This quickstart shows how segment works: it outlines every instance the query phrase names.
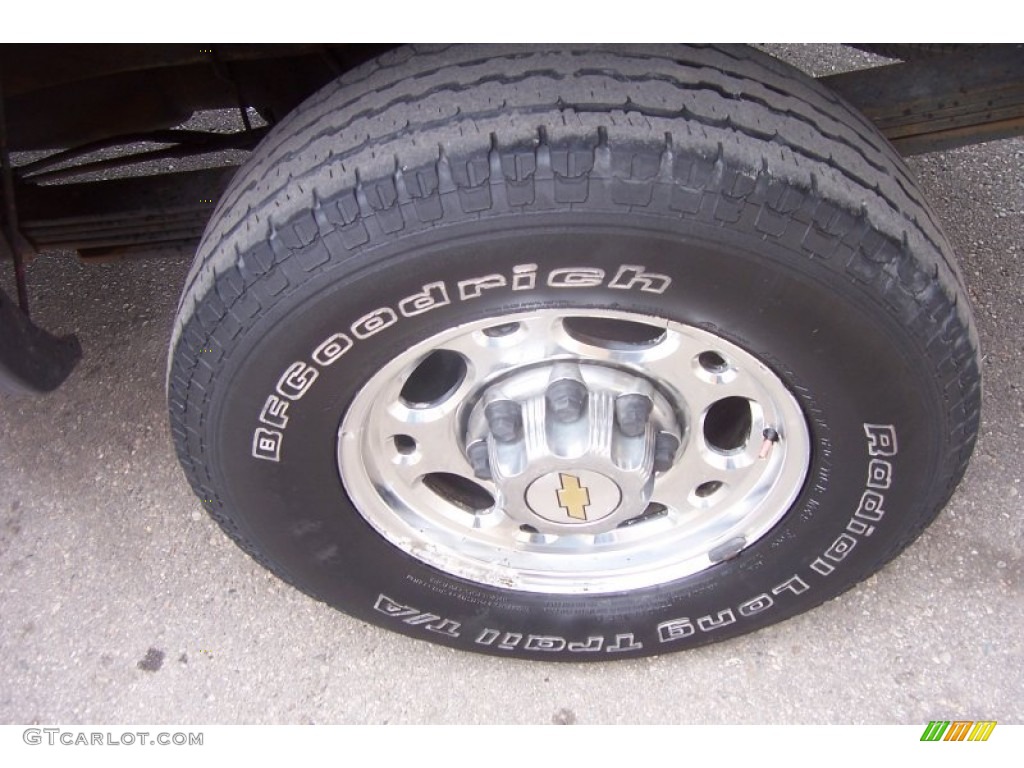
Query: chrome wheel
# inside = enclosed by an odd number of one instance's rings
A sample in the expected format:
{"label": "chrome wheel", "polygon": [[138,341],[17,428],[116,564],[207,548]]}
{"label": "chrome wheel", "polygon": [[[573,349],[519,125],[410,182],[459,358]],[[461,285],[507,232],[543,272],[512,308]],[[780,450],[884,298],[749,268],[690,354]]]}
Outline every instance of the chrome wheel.
{"label": "chrome wheel", "polygon": [[799,405],[774,372],[750,354],[713,333],[658,318],[608,311],[547,310],[460,325],[416,345],[374,374],[357,395],[338,429],[337,460],[344,485],[362,516],[397,548],[443,571],[484,584],[534,592],[606,593],[650,586],[693,574],[735,555],[764,535],[787,511],[802,487],[811,454],[808,430]]}

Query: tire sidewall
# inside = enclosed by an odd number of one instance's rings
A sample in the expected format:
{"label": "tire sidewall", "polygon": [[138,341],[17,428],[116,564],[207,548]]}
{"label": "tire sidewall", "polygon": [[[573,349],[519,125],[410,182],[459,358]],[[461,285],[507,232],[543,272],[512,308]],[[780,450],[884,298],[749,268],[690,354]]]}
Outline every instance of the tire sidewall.
{"label": "tire sidewall", "polygon": [[[790,616],[839,593],[883,564],[926,512],[929,478],[938,470],[946,435],[938,389],[929,377],[926,355],[879,299],[831,267],[736,230],[718,228],[680,219],[560,211],[443,226],[364,250],[349,260],[333,263],[289,291],[241,335],[216,376],[204,432],[212,480],[244,539],[260,542],[264,557],[281,576],[316,597],[389,629],[465,649],[530,658],[580,660],[677,650],[749,631]],[[335,449],[339,425],[355,395],[374,373],[409,347],[455,325],[525,311],[562,307],[609,308],[663,318],[716,333],[762,360],[785,383],[807,416],[813,457],[802,493],[778,525],[737,557],[679,581],[622,594],[555,596],[496,589],[451,576],[410,556],[381,538],[352,505],[339,475]],[[328,365],[317,364],[313,354],[338,333],[352,341],[350,348]],[[279,433],[277,461],[253,457],[258,430]],[[507,284],[461,299],[460,282],[501,275]],[[282,429],[259,420],[271,396],[286,404],[287,424]],[[297,399],[285,398],[279,387],[298,363],[300,389],[315,368],[315,378]],[[441,283],[445,302],[406,316],[421,304],[405,302]],[[669,277],[664,291],[645,290],[637,274]],[[534,274],[534,286],[513,291],[515,274]],[[579,285],[564,285],[569,274],[591,276]],[[393,321],[371,332],[370,316]],[[319,238],[306,251],[327,248]]]}

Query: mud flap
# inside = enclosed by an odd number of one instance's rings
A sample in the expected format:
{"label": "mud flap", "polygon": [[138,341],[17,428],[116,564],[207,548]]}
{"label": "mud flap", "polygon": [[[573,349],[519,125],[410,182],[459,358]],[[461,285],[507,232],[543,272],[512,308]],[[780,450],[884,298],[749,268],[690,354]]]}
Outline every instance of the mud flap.
{"label": "mud flap", "polygon": [[0,289],[0,394],[37,394],[52,391],[66,379],[81,357],[81,347],[77,338],[73,335],[57,337],[34,325],[31,321],[4,292]]}

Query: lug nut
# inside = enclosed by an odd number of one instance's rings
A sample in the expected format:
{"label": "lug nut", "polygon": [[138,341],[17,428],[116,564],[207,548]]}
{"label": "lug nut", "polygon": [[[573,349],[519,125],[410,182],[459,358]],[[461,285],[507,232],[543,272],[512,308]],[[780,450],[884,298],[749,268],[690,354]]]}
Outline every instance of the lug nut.
{"label": "lug nut", "polygon": [[619,396],[615,401],[615,417],[621,432],[628,437],[638,437],[644,434],[653,406],[651,399],[645,395],[632,393]]}
{"label": "lug nut", "polygon": [[485,440],[478,440],[470,445],[467,450],[467,456],[476,477],[480,479],[488,480],[492,479],[492,473],[489,461],[489,451]]}
{"label": "lug nut", "polygon": [[674,462],[680,443],[679,439],[670,433],[666,432],[660,432],[656,438],[654,450],[654,471],[659,472],[667,471],[671,467]]}
{"label": "lug nut", "polygon": [[496,400],[491,402],[485,407],[484,414],[491,433],[498,442],[505,443],[515,442],[522,435],[523,425],[521,410],[519,404],[511,400]]}
{"label": "lug nut", "polygon": [[579,419],[582,415],[588,399],[588,391],[584,383],[575,379],[564,378],[553,382],[547,388],[545,397],[549,412],[555,420],[561,423],[570,423]]}

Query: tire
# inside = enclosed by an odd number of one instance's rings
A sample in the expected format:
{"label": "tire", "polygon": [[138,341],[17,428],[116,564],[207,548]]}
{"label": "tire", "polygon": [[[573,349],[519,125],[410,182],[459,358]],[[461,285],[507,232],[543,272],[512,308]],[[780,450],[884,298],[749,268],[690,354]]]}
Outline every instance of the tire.
{"label": "tire", "polygon": [[495,46],[396,50],[317,93],[274,129],[236,176],[209,224],[183,295],[173,335],[168,383],[172,432],[185,475],[211,515],[244,550],[289,583],[355,617],[410,636],[466,650],[532,659],[596,660],[666,653],[741,634],[798,614],[852,587],[904,549],[941,510],[962,475],[979,427],[979,373],[976,336],[951,248],[898,155],[866,120],[811,78],[747,48],[623,47],[571,50]]}

